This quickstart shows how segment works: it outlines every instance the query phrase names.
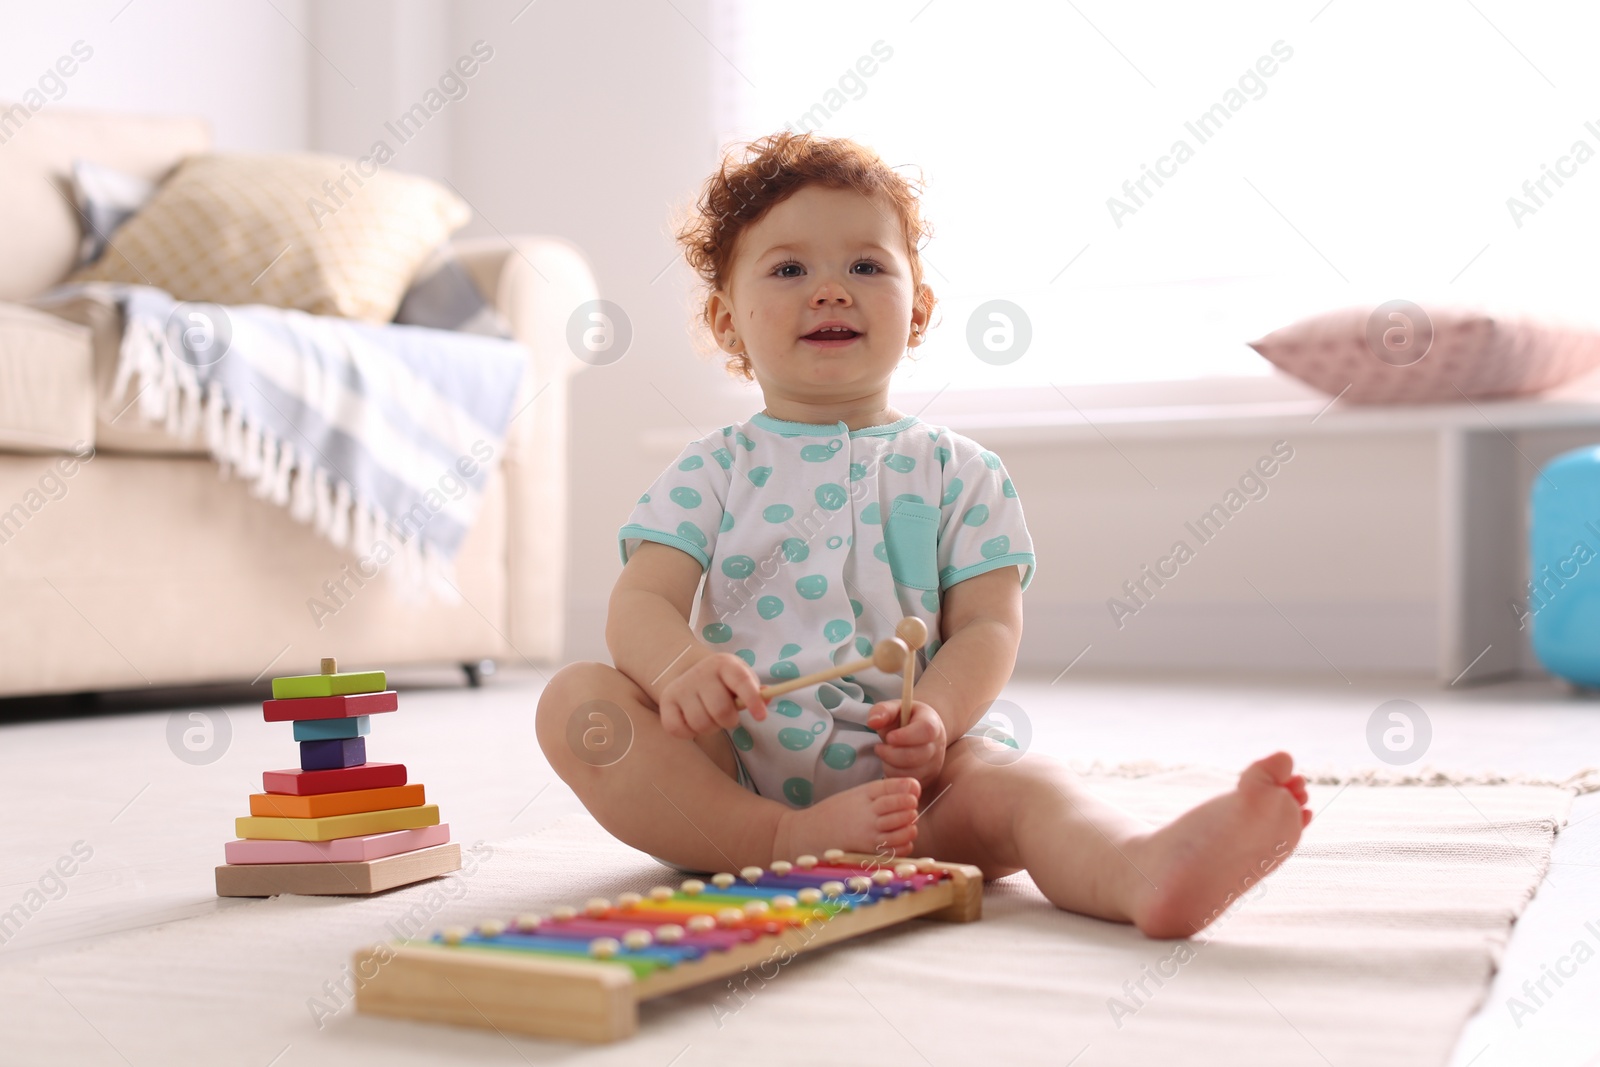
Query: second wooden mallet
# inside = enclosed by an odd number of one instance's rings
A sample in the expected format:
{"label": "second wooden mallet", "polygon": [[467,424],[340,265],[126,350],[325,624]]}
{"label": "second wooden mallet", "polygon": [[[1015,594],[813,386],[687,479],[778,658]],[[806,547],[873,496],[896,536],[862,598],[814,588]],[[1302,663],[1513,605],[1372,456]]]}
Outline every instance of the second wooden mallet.
{"label": "second wooden mallet", "polygon": [[915,652],[923,647],[928,638],[928,628],[922,620],[913,616],[907,616],[896,626],[896,636],[904,642],[909,652],[905,659],[899,724],[903,727],[908,724],[913,692],[916,657]]}

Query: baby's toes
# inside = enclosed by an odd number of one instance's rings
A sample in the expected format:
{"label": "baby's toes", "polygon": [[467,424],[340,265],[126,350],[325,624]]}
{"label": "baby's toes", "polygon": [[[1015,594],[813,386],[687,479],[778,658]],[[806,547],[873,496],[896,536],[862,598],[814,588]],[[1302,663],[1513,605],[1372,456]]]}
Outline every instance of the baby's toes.
{"label": "baby's toes", "polygon": [[882,844],[896,851],[901,851],[909,848],[916,838],[917,828],[914,818],[908,819],[898,825],[881,818],[876,831]]}
{"label": "baby's toes", "polygon": [[1286,784],[1293,773],[1293,759],[1288,753],[1280,751],[1250,764],[1240,776],[1240,790],[1246,792],[1268,789]]}
{"label": "baby's toes", "polygon": [[905,826],[917,819],[917,807],[915,798],[894,797],[882,798],[874,804],[873,811],[876,826],[880,829],[889,829]]}
{"label": "baby's toes", "polygon": [[915,821],[917,817],[917,798],[909,794],[899,793],[876,799],[872,805],[871,812],[875,826],[880,830],[898,829]]}
{"label": "baby's toes", "polygon": [[868,791],[875,803],[891,799],[900,799],[908,796],[914,806],[921,792],[921,785],[915,778],[901,777],[888,777],[870,782]]}
{"label": "baby's toes", "polygon": [[1305,805],[1308,801],[1308,793],[1303,775],[1296,775],[1285,781],[1284,786],[1301,805]]}

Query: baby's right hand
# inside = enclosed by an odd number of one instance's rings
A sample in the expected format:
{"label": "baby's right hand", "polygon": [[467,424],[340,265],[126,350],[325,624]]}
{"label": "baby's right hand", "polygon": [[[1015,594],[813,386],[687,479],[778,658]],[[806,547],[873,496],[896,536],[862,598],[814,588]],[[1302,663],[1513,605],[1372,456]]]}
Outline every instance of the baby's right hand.
{"label": "baby's right hand", "polygon": [[730,653],[716,653],[697,662],[663,689],[660,701],[660,716],[665,732],[674,738],[687,739],[719,729],[732,729],[738,725],[740,712],[734,701],[741,698],[758,722],[766,718],[766,705],[760,694],[759,678],[743,659]]}

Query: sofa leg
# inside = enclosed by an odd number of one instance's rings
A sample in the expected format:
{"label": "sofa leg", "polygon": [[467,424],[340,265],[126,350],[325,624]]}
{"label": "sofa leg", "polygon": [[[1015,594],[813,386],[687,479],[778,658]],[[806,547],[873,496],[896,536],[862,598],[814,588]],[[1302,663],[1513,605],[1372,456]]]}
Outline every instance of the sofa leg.
{"label": "sofa leg", "polygon": [[485,677],[491,676],[495,673],[496,667],[495,661],[490,658],[473,663],[466,663],[460,664],[469,688],[480,688]]}

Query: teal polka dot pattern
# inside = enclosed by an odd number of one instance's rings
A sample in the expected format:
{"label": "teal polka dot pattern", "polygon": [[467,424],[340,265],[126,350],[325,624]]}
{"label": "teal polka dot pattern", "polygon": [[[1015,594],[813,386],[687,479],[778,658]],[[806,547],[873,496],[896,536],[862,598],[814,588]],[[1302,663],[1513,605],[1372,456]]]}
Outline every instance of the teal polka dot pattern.
{"label": "teal polka dot pattern", "polygon": [[849,501],[849,492],[841,485],[829,482],[817,487],[813,495],[818,505],[830,511],[837,511]]}
{"label": "teal polka dot pattern", "polygon": [[779,743],[785,748],[794,751],[805,749],[813,743],[818,735],[827,729],[827,724],[818,721],[809,731],[791,727],[779,729],[778,734]]}
{"label": "teal polka dot pattern", "polygon": [[802,597],[808,600],[817,600],[825,596],[828,588],[828,582],[826,577],[822,575],[810,575],[798,579],[795,584],[797,590]]}
{"label": "teal polka dot pattern", "polygon": [[[937,653],[943,588],[1003,559],[1028,561],[1023,578],[1031,576],[1032,546],[1015,487],[997,454],[947,428],[915,423],[891,433],[871,427],[845,434],[841,424],[800,424],[755,418],[730,424],[685,447],[640,495],[623,528],[623,563],[640,540],[659,539],[707,560],[694,625],[695,636],[717,652],[730,652],[765,685],[779,684],[831,666],[868,658],[902,615],[915,614],[929,626],[930,642],[918,657],[924,669]],[[760,794],[802,808],[885,773],[873,747],[880,737],[864,725],[872,704],[899,697],[899,678],[870,668],[818,685],[803,686],[766,702],[762,719],[744,714],[728,735]],[[891,550],[898,569],[920,576],[914,583],[899,582],[889,565]]]}
{"label": "teal polka dot pattern", "polygon": [[831,743],[824,748],[822,755],[823,762],[828,766],[836,770],[845,770],[852,766],[856,759],[856,750],[848,745],[837,743]]}

